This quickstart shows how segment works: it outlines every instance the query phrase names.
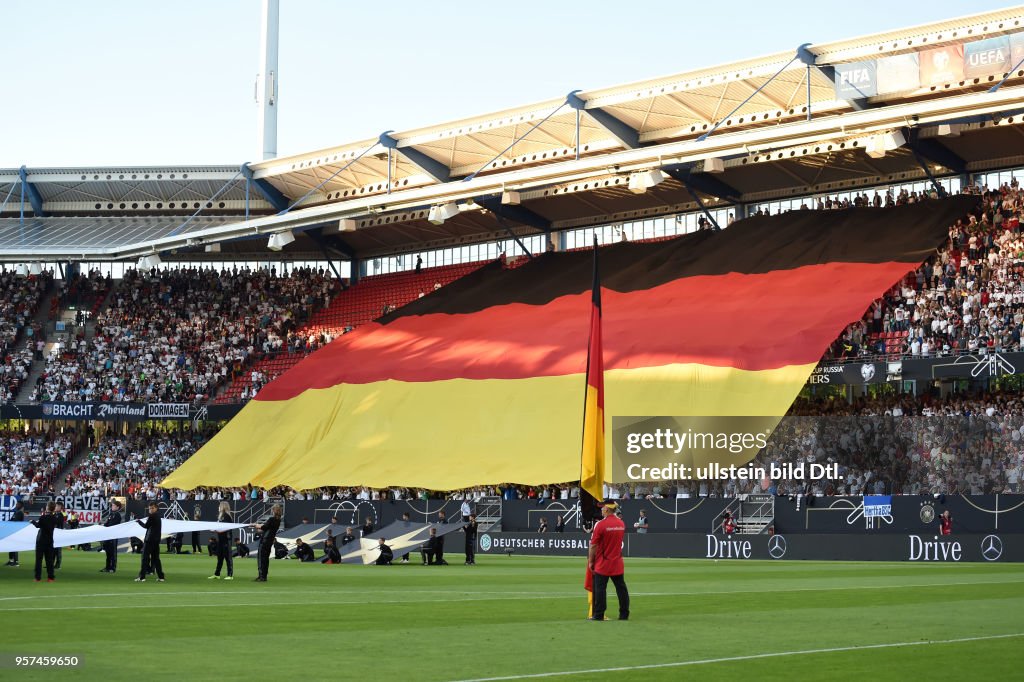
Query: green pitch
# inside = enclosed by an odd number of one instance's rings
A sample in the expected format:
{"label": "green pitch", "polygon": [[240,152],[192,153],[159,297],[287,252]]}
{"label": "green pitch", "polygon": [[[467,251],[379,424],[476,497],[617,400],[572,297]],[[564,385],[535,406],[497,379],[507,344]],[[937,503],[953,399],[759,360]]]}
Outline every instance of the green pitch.
{"label": "green pitch", "polygon": [[655,559],[627,561],[627,580],[633,596],[632,621],[587,622],[582,559],[481,556],[476,567],[461,566],[460,555],[449,554],[452,566],[331,566],[272,560],[268,584],[253,583],[255,560],[237,560],[235,581],[208,580],[215,562],[207,556],[164,556],[167,583],[132,583],[140,561],[138,555],[121,556],[117,575],[100,574],[102,555],[67,550],[55,584],[31,581],[31,553],[22,553],[20,568],[0,567],[0,618],[4,624],[0,650],[6,654],[79,655],[83,662],[77,671],[1,669],[0,679],[36,679],[75,676],[79,679],[260,679],[283,676],[295,679],[360,678],[417,680],[516,679],[578,671],[567,679],[677,680],[686,675],[707,679],[919,679],[925,675],[949,679],[1020,679],[1024,658],[1024,566],[1007,564],[926,565],[903,563],[716,562]]}

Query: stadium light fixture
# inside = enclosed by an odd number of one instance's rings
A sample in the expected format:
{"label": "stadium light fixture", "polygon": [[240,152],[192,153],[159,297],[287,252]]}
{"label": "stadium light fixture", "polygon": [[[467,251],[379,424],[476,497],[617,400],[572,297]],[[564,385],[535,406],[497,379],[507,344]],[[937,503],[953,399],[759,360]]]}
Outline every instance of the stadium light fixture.
{"label": "stadium light fixture", "polygon": [[295,241],[294,234],[289,230],[278,232],[270,235],[267,246],[268,249],[274,251],[280,251],[289,244]]}
{"label": "stadium light fixture", "polygon": [[663,182],[666,176],[661,170],[649,170],[630,174],[629,178],[628,187],[629,191],[635,194],[641,194]]}
{"label": "stadium light fixture", "polygon": [[27,276],[28,272],[28,268],[27,268],[26,264],[22,263],[17,265],[15,269],[15,274],[18,276]]}
{"label": "stadium light fixture", "polygon": [[709,158],[704,161],[704,173],[724,173],[724,161],[719,158]]}
{"label": "stadium light fixture", "polygon": [[219,243],[207,244],[204,249],[206,253],[221,253],[221,244]]}
{"label": "stadium light fixture", "polygon": [[961,134],[962,124],[940,124],[937,129],[937,135],[945,137],[957,137]]}
{"label": "stadium light fixture", "polygon": [[521,201],[520,191],[503,191],[501,198],[501,204],[506,205],[519,205]]}
{"label": "stadium light fixture", "polygon": [[443,204],[437,205],[431,207],[428,214],[428,220],[431,224],[438,225],[443,224],[446,220],[459,214],[459,206],[453,202]]}
{"label": "stadium light fixture", "polygon": [[163,263],[158,254],[152,254],[150,255],[140,257],[137,264],[138,269],[144,271],[148,271],[159,267]]}
{"label": "stadium light fixture", "polygon": [[866,147],[866,152],[868,156],[875,159],[884,157],[888,151],[891,151],[903,146],[906,142],[902,132],[896,131],[878,135],[871,137]]}
{"label": "stadium light fixture", "polygon": [[31,263],[28,267],[28,271],[30,275],[40,275],[42,272],[42,266],[40,262],[36,261]]}
{"label": "stadium light fixture", "polygon": [[339,221],[339,232],[356,232],[358,225],[358,221],[354,219],[350,218],[346,218]]}

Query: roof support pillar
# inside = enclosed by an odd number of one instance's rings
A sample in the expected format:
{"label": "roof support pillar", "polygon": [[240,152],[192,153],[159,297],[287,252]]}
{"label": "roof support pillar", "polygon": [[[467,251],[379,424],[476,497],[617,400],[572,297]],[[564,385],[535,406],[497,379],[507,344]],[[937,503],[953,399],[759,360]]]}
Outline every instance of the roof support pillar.
{"label": "roof support pillar", "polygon": [[43,208],[43,199],[37,187],[27,179],[27,170],[25,166],[21,166],[19,170],[19,175],[21,186],[21,219],[24,220],[25,201],[26,197],[29,201],[34,217],[46,217]]}

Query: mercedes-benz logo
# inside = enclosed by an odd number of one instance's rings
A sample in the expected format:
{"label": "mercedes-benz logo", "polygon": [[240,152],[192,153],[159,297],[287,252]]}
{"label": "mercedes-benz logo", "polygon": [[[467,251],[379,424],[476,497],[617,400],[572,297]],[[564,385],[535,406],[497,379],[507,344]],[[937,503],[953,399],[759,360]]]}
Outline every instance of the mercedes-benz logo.
{"label": "mercedes-benz logo", "polygon": [[787,548],[787,543],[783,535],[774,535],[769,539],[768,546],[768,552],[771,558],[776,559],[781,559],[786,554]]}
{"label": "mercedes-benz logo", "polygon": [[1003,544],[1001,539],[995,535],[987,535],[981,542],[981,553],[984,559],[988,561],[995,561],[1002,557],[1003,549]]}

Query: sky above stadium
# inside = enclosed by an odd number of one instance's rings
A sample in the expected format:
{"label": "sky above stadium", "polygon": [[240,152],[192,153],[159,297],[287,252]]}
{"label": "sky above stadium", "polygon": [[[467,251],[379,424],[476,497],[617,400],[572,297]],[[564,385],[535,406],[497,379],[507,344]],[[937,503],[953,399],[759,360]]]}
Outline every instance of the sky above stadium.
{"label": "sky above stadium", "polygon": [[[597,0],[586,2],[522,0],[512,3],[453,0],[373,2],[281,0],[278,152],[283,156],[373,137],[385,130],[406,130],[563,96],[571,90],[600,88],[782,51],[805,42],[821,43],[1001,8],[1006,2],[933,0],[923,3],[880,1],[795,3],[737,1],[702,5],[656,0],[635,4]],[[1,15],[7,29],[0,48],[5,66],[5,100],[0,109],[0,167],[214,164],[259,160],[254,82],[258,69],[261,2],[256,0],[176,0],[172,3],[123,0],[85,3],[74,0],[6,0]]]}

